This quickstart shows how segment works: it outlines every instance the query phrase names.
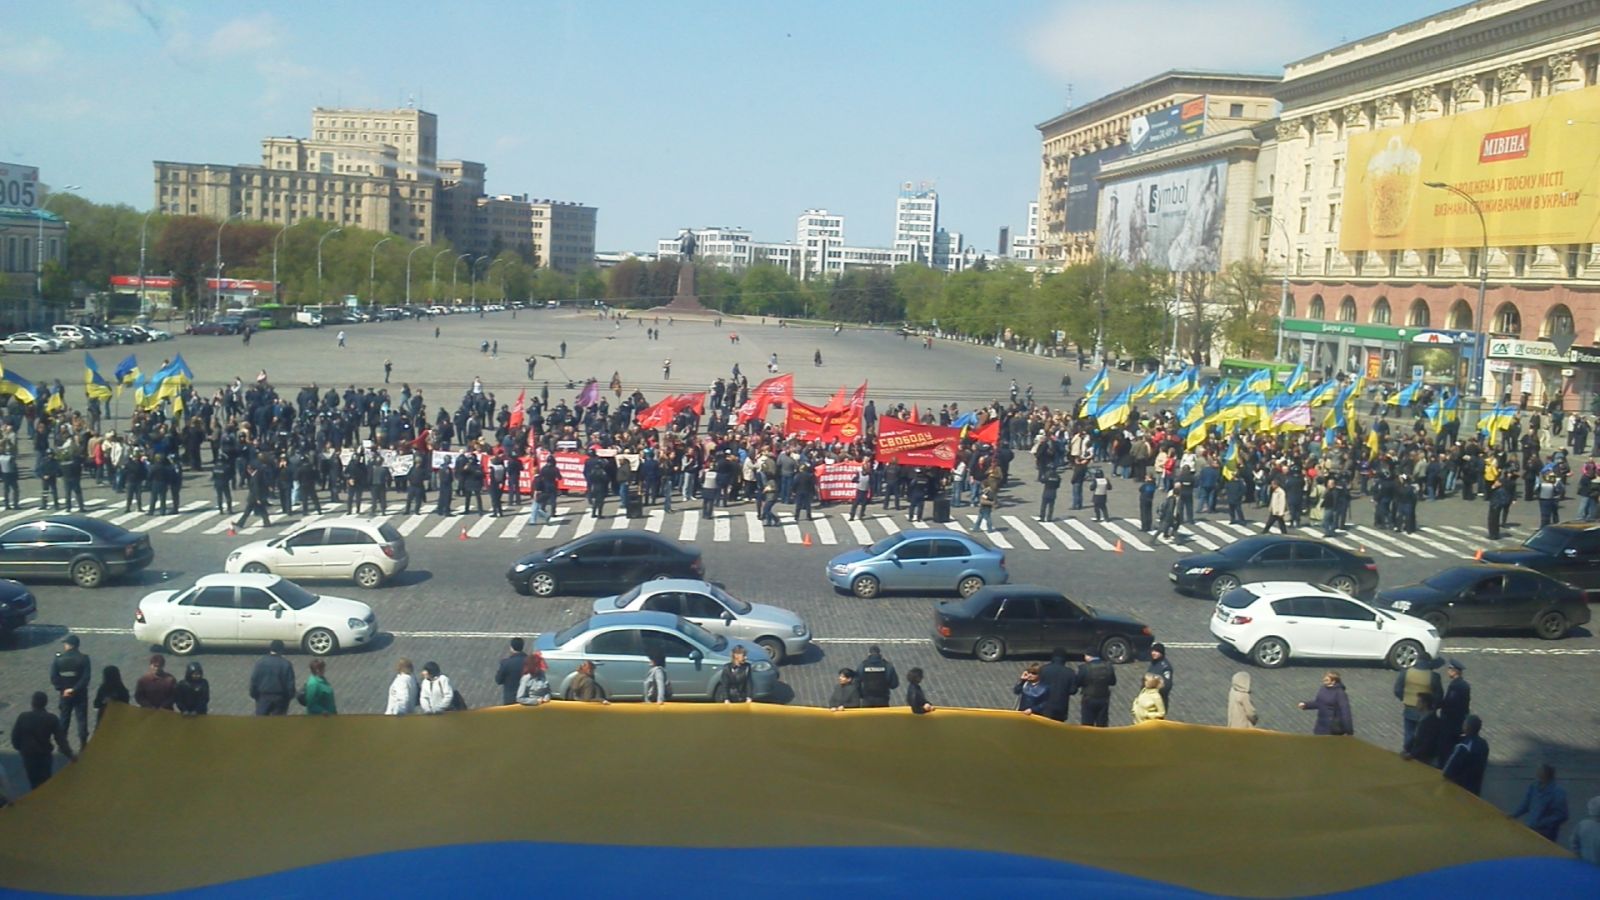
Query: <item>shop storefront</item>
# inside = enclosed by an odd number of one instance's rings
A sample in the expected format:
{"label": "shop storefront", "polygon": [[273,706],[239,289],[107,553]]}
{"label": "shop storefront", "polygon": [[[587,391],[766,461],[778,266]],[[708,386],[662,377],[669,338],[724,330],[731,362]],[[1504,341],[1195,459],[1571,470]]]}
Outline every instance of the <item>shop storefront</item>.
{"label": "shop storefront", "polygon": [[1309,370],[1319,372],[1326,378],[1342,373],[1352,376],[1365,376],[1369,381],[1405,384],[1419,377],[1431,384],[1465,384],[1469,381],[1474,334],[1467,332],[1286,318],[1282,323],[1286,359],[1292,363],[1304,362]]}
{"label": "shop storefront", "polygon": [[1486,371],[1486,393],[1495,399],[1533,406],[1544,406],[1553,396],[1563,396],[1563,408],[1570,412],[1591,413],[1600,390],[1600,348],[1574,346],[1565,354],[1550,342],[1490,338]]}

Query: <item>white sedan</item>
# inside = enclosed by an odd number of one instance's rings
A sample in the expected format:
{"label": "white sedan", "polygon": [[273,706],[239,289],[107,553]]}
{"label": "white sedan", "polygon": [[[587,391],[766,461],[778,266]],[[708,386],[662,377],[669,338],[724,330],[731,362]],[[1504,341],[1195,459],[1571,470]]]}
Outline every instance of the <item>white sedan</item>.
{"label": "white sedan", "polygon": [[0,348],[7,352],[27,352],[38,354],[58,351],[61,347],[60,341],[37,333],[14,333],[0,341]]}
{"label": "white sedan", "polygon": [[254,574],[221,574],[203,576],[189,589],[158,591],[141,598],[135,613],[134,636],[145,643],[162,645],[174,655],[188,655],[204,644],[220,646],[266,646],[275,640],[301,647],[310,654],[323,656],[345,648],[364,646],[379,634],[375,614],[368,605],[351,599],[312,594],[292,582],[275,576]]}
{"label": "white sedan", "polygon": [[1398,670],[1411,666],[1423,651],[1433,658],[1440,654],[1441,636],[1426,621],[1381,610],[1327,587],[1300,582],[1264,582],[1247,584],[1223,594],[1210,620],[1211,633],[1266,669],[1284,666],[1293,657],[1332,659],[1379,660]]}

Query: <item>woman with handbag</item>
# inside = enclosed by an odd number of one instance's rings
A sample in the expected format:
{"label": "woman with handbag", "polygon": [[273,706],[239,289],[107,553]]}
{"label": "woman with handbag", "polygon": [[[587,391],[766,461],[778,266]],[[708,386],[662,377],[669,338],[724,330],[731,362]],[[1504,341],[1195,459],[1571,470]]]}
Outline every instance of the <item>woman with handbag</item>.
{"label": "woman with handbag", "polygon": [[1313,733],[1319,735],[1333,735],[1348,736],[1354,734],[1353,717],[1350,702],[1340,672],[1328,670],[1323,677],[1321,687],[1312,701],[1298,704],[1301,710],[1316,710],[1317,717]]}

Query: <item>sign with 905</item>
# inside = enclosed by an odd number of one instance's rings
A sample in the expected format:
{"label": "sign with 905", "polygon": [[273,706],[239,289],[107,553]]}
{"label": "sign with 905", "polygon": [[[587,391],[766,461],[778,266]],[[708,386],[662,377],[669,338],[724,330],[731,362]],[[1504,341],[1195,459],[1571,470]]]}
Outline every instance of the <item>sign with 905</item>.
{"label": "sign with 905", "polygon": [[37,207],[39,199],[38,180],[38,168],[16,164],[0,162],[0,206],[27,209],[33,209]]}

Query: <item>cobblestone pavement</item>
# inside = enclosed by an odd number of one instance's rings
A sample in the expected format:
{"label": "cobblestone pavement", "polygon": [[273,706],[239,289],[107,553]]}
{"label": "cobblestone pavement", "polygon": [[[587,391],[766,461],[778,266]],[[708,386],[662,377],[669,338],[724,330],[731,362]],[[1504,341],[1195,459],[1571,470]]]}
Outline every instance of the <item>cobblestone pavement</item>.
{"label": "cobblestone pavement", "polygon": [[[511,592],[503,572],[522,552],[613,527],[642,527],[702,547],[709,577],[740,597],[789,607],[807,618],[817,639],[808,655],[783,667],[783,702],[821,705],[840,666],[858,665],[870,643],[878,642],[901,673],[916,665],[926,670],[929,696],[935,705],[1007,707],[1020,661],[993,664],[942,656],[929,645],[933,597],[897,595],[867,602],[832,591],[822,573],[829,556],[910,525],[901,511],[875,509],[869,522],[849,523],[841,506],[825,507],[817,521],[762,528],[749,504],[735,504],[709,520],[682,509],[634,520],[588,517],[576,501],[552,524],[526,528],[522,511],[505,517],[402,515],[393,501],[387,520],[407,536],[412,568],[390,586],[371,592],[334,582],[315,589],[371,603],[385,632],[374,648],[330,658],[329,674],[343,712],[378,712],[396,657],[437,661],[476,706],[494,701],[493,669],[510,635],[530,635],[576,621],[590,605],[586,598],[525,599]],[[1054,361],[1006,353],[1006,372],[993,372],[992,349],[939,343],[931,352],[883,332],[777,327],[773,324],[662,322],[663,341],[646,341],[637,325],[612,326],[581,314],[529,311],[439,319],[440,339],[426,322],[351,326],[348,351],[334,350],[334,330],[260,334],[248,349],[229,338],[185,338],[134,349],[147,369],[180,351],[206,386],[265,367],[275,382],[292,389],[313,378],[322,386],[379,382],[384,357],[396,360],[394,381],[423,385],[432,403],[451,407],[475,374],[507,401],[526,385],[537,391],[547,373],[608,380],[613,370],[651,396],[661,392],[659,358],[674,357],[672,390],[694,390],[739,362],[754,382],[762,375],[768,353],[803,362],[820,346],[827,365],[794,368],[800,396],[817,398],[867,379],[881,406],[903,398],[927,406],[955,399],[965,408],[1006,391],[1013,371],[1047,403],[1064,370]],[[1171,717],[1196,723],[1223,723],[1229,678],[1248,663],[1220,651],[1207,629],[1212,603],[1172,592],[1164,573],[1178,555],[1227,543],[1260,526],[1265,510],[1250,509],[1251,527],[1230,527],[1224,515],[1205,515],[1173,546],[1139,532],[1133,483],[1119,480],[1111,497],[1112,523],[1094,523],[1088,510],[1072,511],[1064,490],[1054,523],[1039,523],[1031,458],[1016,458],[995,533],[983,537],[1005,550],[1013,582],[1046,584],[1101,609],[1139,617],[1166,643],[1178,674]],[[1553,760],[1567,782],[1575,810],[1600,787],[1600,712],[1585,689],[1600,660],[1600,641],[1588,627],[1554,643],[1512,633],[1448,637],[1445,652],[1465,662],[1496,765],[1486,796],[1509,808],[1538,761]],[[66,632],[80,633],[96,667],[118,664],[131,686],[151,650],[131,637],[132,613],[141,595],[219,570],[229,547],[296,526],[297,516],[232,536],[210,503],[208,478],[190,476],[180,514],[159,518],[124,512],[121,499],[90,486],[88,514],[151,534],[157,563],[134,580],[87,592],[61,584],[38,584],[39,618],[0,651],[0,728],[8,728],[32,691],[46,688],[49,662]],[[1417,535],[1399,535],[1370,528],[1372,505],[1358,498],[1341,544],[1374,555],[1384,585],[1414,582],[1487,546],[1483,505],[1455,499],[1421,504]],[[1400,717],[1391,672],[1376,664],[1297,661],[1279,671],[1254,670],[1255,698],[1265,728],[1309,732],[1312,718],[1294,705],[1313,694],[1324,668],[1340,668],[1352,693],[1358,737],[1389,748],[1400,744]],[[257,651],[201,650],[217,713],[248,713],[247,679]],[[79,354],[16,361],[28,378],[82,382]],[[1120,668],[1111,723],[1124,725],[1142,663]],[[1510,539],[1527,536],[1531,505],[1517,504]],[[523,355],[553,352],[527,383]],[[15,785],[21,770],[6,741],[0,762]],[[103,369],[114,365],[126,348],[95,350]],[[482,339],[501,340],[498,361],[476,351]],[[973,531],[972,507],[966,507],[953,525]],[[551,382],[551,398],[569,397],[564,379]],[[0,529],[33,513],[0,513]],[[307,657],[291,657],[303,679]]]}

